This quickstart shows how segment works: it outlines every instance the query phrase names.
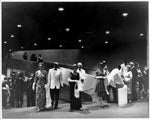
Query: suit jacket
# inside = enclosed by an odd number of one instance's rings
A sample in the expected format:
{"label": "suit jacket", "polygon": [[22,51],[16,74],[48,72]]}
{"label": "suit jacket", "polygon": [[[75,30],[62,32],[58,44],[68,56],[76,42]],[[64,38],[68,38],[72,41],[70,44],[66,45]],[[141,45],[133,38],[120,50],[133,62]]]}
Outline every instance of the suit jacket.
{"label": "suit jacket", "polygon": [[61,86],[63,86],[62,74],[61,69],[56,68],[58,69],[56,71],[53,67],[52,69],[49,69],[48,78],[48,82],[50,89],[54,89],[56,87],[58,89],[60,89]]}

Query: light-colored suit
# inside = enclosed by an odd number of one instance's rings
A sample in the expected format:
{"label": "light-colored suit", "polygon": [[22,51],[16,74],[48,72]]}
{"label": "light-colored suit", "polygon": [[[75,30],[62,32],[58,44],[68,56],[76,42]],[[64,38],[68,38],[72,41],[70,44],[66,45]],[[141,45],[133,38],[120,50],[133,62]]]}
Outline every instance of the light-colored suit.
{"label": "light-colored suit", "polygon": [[63,86],[62,74],[61,69],[58,69],[58,67],[56,71],[53,67],[52,69],[49,69],[48,76],[48,82],[50,89],[55,89],[55,87],[58,89],[60,89],[61,86]]}

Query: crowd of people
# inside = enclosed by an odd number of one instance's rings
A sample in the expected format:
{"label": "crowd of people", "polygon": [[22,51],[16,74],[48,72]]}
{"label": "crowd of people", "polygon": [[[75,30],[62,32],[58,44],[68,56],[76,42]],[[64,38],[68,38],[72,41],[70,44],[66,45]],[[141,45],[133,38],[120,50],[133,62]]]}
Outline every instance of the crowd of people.
{"label": "crowd of people", "polygon": [[28,107],[31,106],[35,106],[35,91],[32,90],[32,85],[34,81],[34,74],[32,73],[25,74],[22,72],[12,72],[10,77],[5,77],[3,81],[2,82],[2,106],[5,107],[22,107],[23,105],[23,101],[24,103],[23,98],[25,94],[27,96],[27,100],[26,102],[28,103],[26,103]]}
{"label": "crowd of people", "polygon": [[[39,62],[37,63],[44,62],[43,59],[42,55],[40,53],[37,58],[37,56],[35,53],[31,54],[30,61]],[[27,52],[24,52],[23,56],[23,60],[28,60],[28,56]]]}
{"label": "crowd of people", "polygon": [[[116,68],[115,68],[110,72],[109,73],[108,68],[106,62],[107,61],[104,61],[100,63],[98,69],[96,73],[96,77],[95,77],[97,80],[95,92],[96,92],[98,97],[99,97],[100,105],[103,109],[104,105],[104,104],[103,100],[105,99],[109,102],[118,102],[118,88],[123,88],[124,84],[125,85],[127,86],[128,102],[128,103],[136,101],[139,99],[144,99],[144,97],[148,99],[148,85],[149,77],[148,79],[149,71],[148,67],[145,66],[143,69],[141,69],[138,63],[129,62],[129,63],[124,62]],[[112,93],[109,92],[113,91],[112,92]]]}
{"label": "crowd of people", "polygon": [[[22,107],[23,101],[23,95],[25,91],[27,95],[27,106],[36,106],[36,111],[41,111],[51,109],[58,109],[58,105],[59,95],[60,90],[64,85],[63,81],[62,72],[58,62],[54,62],[54,66],[47,72],[44,68],[44,63],[40,61],[38,65],[39,69],[35,74],[31,73],[28,75],[24,75],[22,72],[16,75],[11,74],[10,78],[4,80],[3,85],[3,99],[3,106],[5,106],[7,102],[12,106]],[[136,101],[140,99],[148,98],[148,89],[149,91],[148,83],[149,79],[148,74],[149,76],[149,70],[146,66],[142,69],[138,63],[128,62],[129,63],[124,62],[110,72],[107,65],[106,61],[99,62],[98,68],[96,72],[94,77],[96,80],[95,91],[99,99],[98,103],[102,109],[105,107],[105,102],[102,100],[107,100],[107,102],[118,102],[117,92],[118,88],[122,88],[125,84],[127,86],[128,102],[132,102]],[[73,70],[70,73],[68,80],[70,88],[70,112],[77,110],[83,110],[81,98],[81,93],[83,90],[84,83],[86,79],[86,73],[83,68],[82,63],[77,63],[72,66]]]}

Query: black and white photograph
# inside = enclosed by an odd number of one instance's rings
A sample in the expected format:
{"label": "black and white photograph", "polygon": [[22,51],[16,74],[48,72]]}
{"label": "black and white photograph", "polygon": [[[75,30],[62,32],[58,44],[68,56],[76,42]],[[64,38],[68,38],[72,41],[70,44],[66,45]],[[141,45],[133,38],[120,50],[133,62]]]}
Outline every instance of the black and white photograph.
{"label": "black and white photograph", "polygon": [[71,119],[75,118],[79,119],[86,118],[94,119],[97,118],[101,119],[106,118],[149,118],[149,1],[62,1],[30,1],[1,1],[1,8],[1,70],[1,103],[2,119],[62,119],[67,118]]}

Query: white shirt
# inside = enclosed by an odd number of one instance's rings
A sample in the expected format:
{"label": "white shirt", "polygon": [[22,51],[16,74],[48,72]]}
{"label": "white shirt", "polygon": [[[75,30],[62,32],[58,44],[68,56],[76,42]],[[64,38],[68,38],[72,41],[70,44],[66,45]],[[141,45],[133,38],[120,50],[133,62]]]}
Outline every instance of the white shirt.
{"label": "white shirt", "polygon": [[85,70],[81,68],[81,70],[78,69],[77,72],[79,73],[80,79],[86,80],[84,79],[86,79],[86,75]]}
{"label": "white shirt", "polygon": [[124,79],[126,82],[130,82],[130,80],[131,80],[133,76],[131,71],[126,71],[124,74]]}
{"label": "white shirt", "polygon": [[121,73],[124,77],[127,71],[127,68],[124,63],[122,64],[121,65]]}
{"label": "white shirt", "polygon": [[123,80],[121,76],[121,71],[117,68],[116,68],[112,70],[110,74],[109,74],[107,78],[108,78],[108,82],[111,86],[116,87],[116,83],[120,84],[124,84]]}
{"label": "white shirt", "polygon": [[61,69],[56,68],[58,69],[56,71],[53,67],[52,69],[49,69],[48,76],[48,82],[50,89],[54,89],[56,87],[58,89],[60,89],[61,86],[63,86],[62,74]]}

